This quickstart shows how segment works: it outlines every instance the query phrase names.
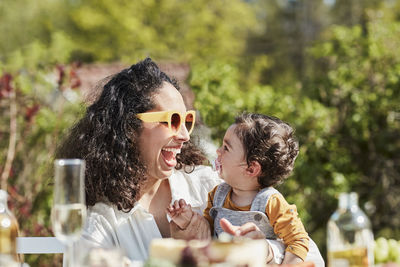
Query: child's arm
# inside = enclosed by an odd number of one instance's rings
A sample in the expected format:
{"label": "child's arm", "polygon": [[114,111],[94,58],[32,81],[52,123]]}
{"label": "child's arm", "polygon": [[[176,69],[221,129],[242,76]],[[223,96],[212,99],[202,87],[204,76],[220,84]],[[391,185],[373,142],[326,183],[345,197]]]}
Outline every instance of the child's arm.
{"label": "child's arm", "polygon": [[179,228],[183,230],[186,229],[190,222],[192,218],[193,214],[190,204],[188,204],[182,199],[179,200],[175,200],[173,204],[170,204],[168,208],[167,209],[167,213],[171,218],[171,219]]}
{"label": "child's arm", "polygon": [[301,263],[304,261],[301,258],[294,254],[288,251],[286,251],[285,254],[284,258],[282,262],[282,264],[294,264]]}
{"label": "child's arm", "polygon": [[309,237],[298,215],[296,206],[288,204],[287,202],[281,194],[274,194],[269,199],[265,211],[268,217],[276,235],[287,245],[285,252],[284,263],[290,263],[303,262],[307,255],[309,248]]}

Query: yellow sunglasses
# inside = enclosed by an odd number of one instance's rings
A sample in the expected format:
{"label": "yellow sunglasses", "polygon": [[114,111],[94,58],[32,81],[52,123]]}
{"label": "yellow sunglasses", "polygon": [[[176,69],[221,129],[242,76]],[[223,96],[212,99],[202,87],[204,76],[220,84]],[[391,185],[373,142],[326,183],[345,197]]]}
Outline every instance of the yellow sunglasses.
{"label": "yellow sunglasses", "polygon": [[167,122],[170,130],[175,134],[179,132],[182,124],[185,123],[185,127],[190,135],[194,127],[195,121],[195,110],[190,110],[185,113],[183,113],[176,111],[169,111],[151,112],[141,113],[137,114],[137,118],[145,122]]}

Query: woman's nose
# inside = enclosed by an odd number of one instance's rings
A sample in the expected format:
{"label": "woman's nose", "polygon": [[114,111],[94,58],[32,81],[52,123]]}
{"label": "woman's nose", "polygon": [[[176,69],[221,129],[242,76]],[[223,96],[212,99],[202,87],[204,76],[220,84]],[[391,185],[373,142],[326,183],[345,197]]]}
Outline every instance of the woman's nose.
{"label": "woman's nose", "polygon": [[175,137],[184,142],[186,142],[190,140],[190,136],[186,127],[184,123],[180,128],[180,129],[177,133]]}
{"label": "woman's nose", "polygon": [[219,157],[221,154],[221,148],[223,147],[219,147],[216,151],[216,152]]}

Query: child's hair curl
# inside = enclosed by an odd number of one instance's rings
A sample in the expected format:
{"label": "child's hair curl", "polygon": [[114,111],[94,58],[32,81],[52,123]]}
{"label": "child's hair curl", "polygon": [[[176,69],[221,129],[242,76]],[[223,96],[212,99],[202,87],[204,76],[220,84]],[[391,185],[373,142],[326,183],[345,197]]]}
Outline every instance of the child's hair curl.
{"label": "child's hair curl", "polygon": [[298,142],[294,136],[294,129],[287,123],[282,121],[278,118],[261,114],[248,113],[244,113],[235,118],[235,133],[241,141],[244,148],[246,161],[249,166],[251,162],[256,161],[261,165],[261,173],[258,178],[258,182],[262,188],[276,185],[282,183],[291,173],[294,167],[294,163],[299,151],[299,146]]}

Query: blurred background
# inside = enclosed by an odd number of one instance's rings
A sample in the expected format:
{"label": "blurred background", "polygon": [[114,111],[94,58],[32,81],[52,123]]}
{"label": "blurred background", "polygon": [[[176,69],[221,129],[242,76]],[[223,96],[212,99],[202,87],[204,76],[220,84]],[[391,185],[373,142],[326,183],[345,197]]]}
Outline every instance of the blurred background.
{"label": "blurred background", "polygon": [[[164,70],[178,79],[184,88],[186,101],[200,112],[203,123],[207,126],[214,144],[218,145],[225,131],[239,112],[244,110],[273,115],[291,123],[296,129],[301,149],[293,174],[279,189],[291,203],[295,203],[307,230],[319,246],[324,256],[326,252],[326,224],[337,206],[338,193],[354,191],[358,193],[360,206],[371,219],[374,236],[400,240],[400,0],[129,0],[99,1],[89,0],[0,0],[0,161],[1,189],[7,189],[10,196],[9,205],[19,222],[21,236],[52,236],[50,217],[52,198],[52,163],[56,146],[71,125],[79,119],[90,100],[90,92],[100,80],[148,56],[161,65]],[[61,262],[59,256],[32,256],[24,258],[32,266],[52,266]]]}

